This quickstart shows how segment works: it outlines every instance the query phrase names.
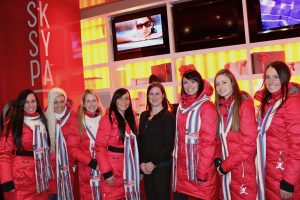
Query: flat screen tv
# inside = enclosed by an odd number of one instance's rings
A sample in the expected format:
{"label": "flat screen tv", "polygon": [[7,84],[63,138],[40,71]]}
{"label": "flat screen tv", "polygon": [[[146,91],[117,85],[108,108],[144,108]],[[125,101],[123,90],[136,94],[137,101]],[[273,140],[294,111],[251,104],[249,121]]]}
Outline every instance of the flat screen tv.
{"label": "flat screen tv", "polygon": [[169,47],[168,27],[167,23],[167,19],[166,6],[162,7],[159,7],[118,16],[113,17],[112,20],[113,47],[114,49],[114,60],[121,60],[156,55],[165,54],[170,52]]}
{"label": "flat screen tv", "polygon": [[250,40],[252,42],[257,42],[270,40],[287,38],[296,37],[300,37],[300,0],[247,0],[248,19]]}
{"label": "flat screen tv", "polygon": [[175,46],[177,52],[223,46],[245,43],[245,38],[242,5],[242,0],[193,0],[185,2],[173,4],[173,9],[172,7],[175,39]]}

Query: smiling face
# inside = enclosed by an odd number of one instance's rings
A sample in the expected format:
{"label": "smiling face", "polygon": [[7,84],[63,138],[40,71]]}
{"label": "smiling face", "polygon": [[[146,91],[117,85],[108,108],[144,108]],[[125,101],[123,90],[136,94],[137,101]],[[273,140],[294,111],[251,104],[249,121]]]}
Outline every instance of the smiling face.
{"label": "smiling face", "polygon": [[224,74],[219,74],[221,75],[217,76],[215,81],[216,89],[217,92],[220,96],[225,98],[225,99],[229,98],[232,94],[233,92],[233,88],[232,83],[229,77],[228,77]]}
{"label": "smiling face", "polygon": [[269,67],[266,71],[265,80],[265,86],[270,93],[275,93],[281,89],[281,84],[280,79],[277,72],[276,71],[273,67]]}
{"label": "smiling face", "polygon": [[199,88],[199,83],[196,81],[192,79],[188,79],[184,77],[183,78],[183,82],[182,80],[184,90],[186,94],[191,96],[192,95],[193,95],[197,93]]}
{"label": "smiling face", "polygon": [[98,101],[96,96],[92,94],[87,94],[85,98],[83,103],[83,107],[89,112],[93,114],[95,113],[98,107],[97,106]]}
{"label": "smiling face", "polygon": [[151,30],[153,26],[153,24],[149,19],[148,17],[144,17],[137,19],[136,24],[136,29],[140,36],[142,37],[146,37],[150,35],[151,34]]}
{"label": "smiling face", "polygon": [[117,108],[121,115],[124,116],[125,112],[128,108],[130,104],[130,98],[129,93],[124,94],[122,97],[121,97],[116,100],[116,102]]}
{"label": "smiling face", "polygon": [[37,106],[37,101],[34,94],[30,93],[27,97],[24,105],[24,111],[29,114],[32,114],[36,112]]}
{"label": "smiling face", "polygon": [[161,91],[160,88],[156,87],[154,87],[149,91],[148,98],[150,103],[153,109],[153,107],[162,107],[162,103],[164,96]]}
{"label": "smiling face", "polygon": [[65,111],[66,104],[66,100],[64,96],[65,95],[60,95],[56,97],[55,96],[54,103],[54,111],[56,114],[60,114],[63,113],[64,109]]}

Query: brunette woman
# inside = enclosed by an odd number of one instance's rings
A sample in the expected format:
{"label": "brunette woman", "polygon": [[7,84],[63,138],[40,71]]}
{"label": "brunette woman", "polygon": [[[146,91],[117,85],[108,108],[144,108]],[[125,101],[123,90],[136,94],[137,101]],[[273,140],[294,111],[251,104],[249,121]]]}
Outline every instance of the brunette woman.
{"label": "brunette woman", "polygon": [[217,113],[215,106],[210,100],[213,90],[212,86],[207,81],[203,80],[198,71],[197,72],[192,64],[188,66],[181,66],[181,69],[187,69],[182,76],[181,102],[178,108],[176,120],[177,126],[173,159],[173,191],[175,191],[174,198],[176,200],[186,200],[190,196],[200,199],[217,199],[217,176],[213,161],[216,142],[216,135]]}
{"label": "brunette woman", "polygon": [[154,81],[147,89],[147,105],[146,110],[141,114],[139,126],[139,141],[140,163],[140,167],[144,175],[144,183],[146,192],[147,200],[170,200],[170,188],[171,166],[171,155],[174,146],[175,126],[175,118],[171,111],[172,106],[168,100],[165,90],[162,84]]}
{"label": "brunette woman", "polygon": [[240,91],[237,81],[232,73],[227,69],[222,69],[216,74],[214,82],[215,90],[215,102],[218,112],[218,135],[219,139],[216,151],[217,158],[215,160],[216,167],[220,175],[222,188],[222,199],[247,199],[251,200],[256,198],[257,190],[255,167],[256,144],[257,132],[257,126],[255,116],[254,102],[250,95],[244,91]]}
{"label": "brunette woman", "polygon": [[255,94],[255,98],[260,102],[258,119],[259,131],[259,136],[257,142],[257,169],[259,192],[259,198],[276,200],[283,199],[299,199],[300,195],[300,111],[299,107],[300,103],[300,88],[299,84],[290,82],[291,74],[290,70],[286,63],[280,61],[276,61],[269,64],[266,68],[264,74],[264,88]]}
{"label": "brunette woman", "polygon": [[51,167],[49,155],[49,136],[47,132],[47,128],[46,119],[43,113],[38,99],[35,93],[31,90],[26,89],[20,92],[15,104],[4,133],[1,138],[0,145],[0,173],[2,185],[7,199],[15,199],[19,200],[30,199],[48,199],[48,195],[47,191],[49,187],[49,180],[54,177]]}
{"label": "brunette woman", "polygon": [[101,173],[101,184],[100,182],[102,199],[107,200],[119,200],[123,199],[138,200],[140,199],[139,180],[139,159],[137,141],[136,142],[137,129],[135,116],[132,107],[130,95],[128,90],[124,88],[120,88],[114,92],[108,112],[101,119],[99,126],[99,133],[96,138],[96,156]]}

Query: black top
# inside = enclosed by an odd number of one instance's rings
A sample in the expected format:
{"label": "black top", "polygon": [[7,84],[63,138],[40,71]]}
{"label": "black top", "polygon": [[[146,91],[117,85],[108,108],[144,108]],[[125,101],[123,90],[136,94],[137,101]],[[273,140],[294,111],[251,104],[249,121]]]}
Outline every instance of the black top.
{"label": "black top", "polygon": [[139,143],[140,163],[145,162],[153,162],[154,165],[157,165],[163,161],[167,161],[171,159],[171,154],[173,150],[176,125],[175,122],[175,117],[172,113],[167,110],[163,109],[149,120],[150,111],[145,111],[141,114],[139,128]]}

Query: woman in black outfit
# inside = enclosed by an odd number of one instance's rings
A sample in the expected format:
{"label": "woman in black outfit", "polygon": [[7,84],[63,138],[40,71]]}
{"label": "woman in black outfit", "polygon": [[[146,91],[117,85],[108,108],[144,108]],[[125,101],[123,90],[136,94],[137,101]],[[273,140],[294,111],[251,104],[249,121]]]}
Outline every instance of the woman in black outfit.
{"label": "woman in black outfit", "polygon": [[172,106],[167,98],[165,90],[162,84],[154,81],[147,89],[147,105],[146,110],[141,114],[139,128],[139,142],[140,164],[141,171],[144,173],[144,182],[147,200],[170,200],[170,187],[171,165],[171,154],[174,146],[175,126],[175,116],[167,109],[172,109]]}

